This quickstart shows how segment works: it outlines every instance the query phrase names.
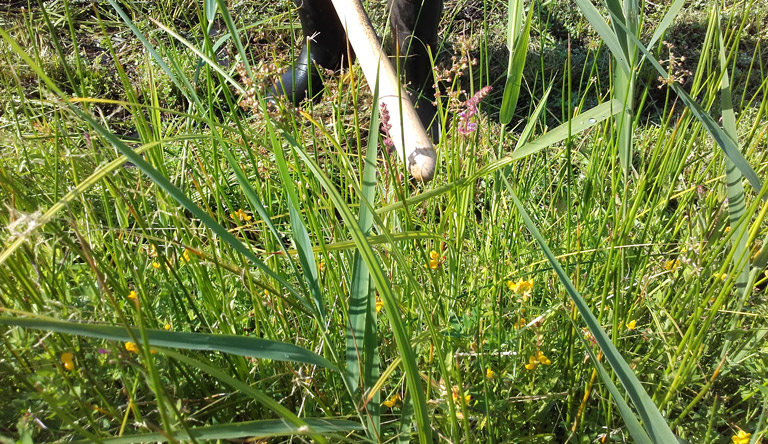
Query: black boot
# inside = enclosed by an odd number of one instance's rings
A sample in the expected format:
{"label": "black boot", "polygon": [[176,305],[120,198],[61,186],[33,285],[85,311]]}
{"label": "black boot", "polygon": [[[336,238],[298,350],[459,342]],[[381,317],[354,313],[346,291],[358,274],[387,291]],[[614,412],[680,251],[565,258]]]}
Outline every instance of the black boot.
{"label": "black boot", "polygon": [[288,98],[296,106],[307,97],[310,92],[315,98],[319,98],[323,88],[322,78],[315,64],[327,69],[338,69],[346,48],[346,39],[344,30],[330,0],[294,0],[297,6],[304,40],[298,59],[294,61],[291,68],[282,75],[278,83],[272,85],[268,94],[268,100],[272,101],[274,97],[282,95]]}
{"label": "black boot", "polygon": [[427,47],[431,49],[433,56],[437,55],[437,46],[438,42],[437,31],[443,7],[443,0],[387,0],[391,10],[390,22],[392,27],[393,35],[401,57],[401,64],[417,113],[425,128],[430,128],[429,132],[436,142],[439,135],[439,127],[438,122],[433,122],[437,110],[433,104],[435,91],[430,59]]}

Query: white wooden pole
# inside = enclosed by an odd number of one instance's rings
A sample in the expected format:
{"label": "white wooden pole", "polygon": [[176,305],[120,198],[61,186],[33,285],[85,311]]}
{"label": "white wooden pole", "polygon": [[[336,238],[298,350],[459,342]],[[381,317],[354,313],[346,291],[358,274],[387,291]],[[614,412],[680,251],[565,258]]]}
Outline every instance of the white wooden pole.
{"label": "white wooden pole", "polygon": [[379,83],[379,103],[385,103],[390,115],[390,134],[401,161],[405,162],[408,169],[414,178],[423,182],[429,182],[434,176],[436,163],[436,155],[434,147],[416,113],[405,89],[401,86],[396,72],[381,48],[379,41],[359,0],[332,0],[335,9],[370,87],[373,92],[377,78]]}

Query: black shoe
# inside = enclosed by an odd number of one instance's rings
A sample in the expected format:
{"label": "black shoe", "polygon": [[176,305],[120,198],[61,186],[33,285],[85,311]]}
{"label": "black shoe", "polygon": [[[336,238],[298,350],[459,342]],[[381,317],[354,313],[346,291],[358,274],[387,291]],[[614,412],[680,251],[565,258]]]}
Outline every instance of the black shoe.
{"label": "black shoe", "polygon": [[267,98],[268,102],[274,102],[274,98],[283,95],[296,106],[311,94],[313,99],[317,99],[321,96],[323,89],[322,77],[317,66],[327,69],[338,69],[346,48],[346,38],[344,30],[330,0],[294,0],[297,5],[304,39],[299,56],[292,65],[270,89]]}

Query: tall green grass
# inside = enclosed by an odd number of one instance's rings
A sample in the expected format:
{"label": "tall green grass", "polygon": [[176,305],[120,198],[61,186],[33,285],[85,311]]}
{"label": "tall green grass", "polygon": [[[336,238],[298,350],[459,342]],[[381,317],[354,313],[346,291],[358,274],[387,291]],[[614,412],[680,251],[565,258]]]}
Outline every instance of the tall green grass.
{"label": "tall green grass", "polygon": [[[758,24],[768,13],[759,3],[690,5],[678,0],[651,7],[635,1],[577,2],[581,15],[559,3],[459,2],[447,4],[441,48],[432,48],[439,66],[441,135],[438,177],[427,186],[410,182],[402,165],[378,144],[379,115],[358,68],[328,78],[325,102],[268,112],[260,88],[290,26],[280,4],[229,10],[223,1],[208,1],[190,8],[110,2],[90,9],[66,2],[8,15],[2,26],[0,193],[3,249],[0,253],[0,321],[3,331],[1,437],[20,442],[67,440],[123,442],[261,439],[330,442],[731,442],[731,437],[758,442],[766,431],[766,307],[764,270],[768,259],[765,217],[766,63]],[[660,44],[692,19],[704,29],[696,62],[673,59],[671,46]],[[495,89],[472,118],[478,129],[465,136],[457,125],[466,100],[490,82]],[[507,25],[504,34],[471,34]],[[380,6],[371,4],[371,16],[387,16]],[[223,50],[234,63],[219,66]],[[483,20],[461,21],[480,10]]]}

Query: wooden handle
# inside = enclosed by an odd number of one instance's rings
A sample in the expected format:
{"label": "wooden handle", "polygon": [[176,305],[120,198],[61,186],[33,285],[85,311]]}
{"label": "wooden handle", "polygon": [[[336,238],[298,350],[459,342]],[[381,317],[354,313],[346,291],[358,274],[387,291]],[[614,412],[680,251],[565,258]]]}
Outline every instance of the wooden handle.
{"label": "wooden handle", "polygon": [[429,181],[434,177],[436,162],[436,155],[434,147],[425,130],[404,88],[400,86],[400,81],[393,67],[381,49],[379,41],[359,0],[332,0],[335,9],[372,91],[377,80],[379,85],[379,103],[384,103],[392,116],[390,134],[401,161],[405,162],[408,169],[415,179],[425,182]]}

